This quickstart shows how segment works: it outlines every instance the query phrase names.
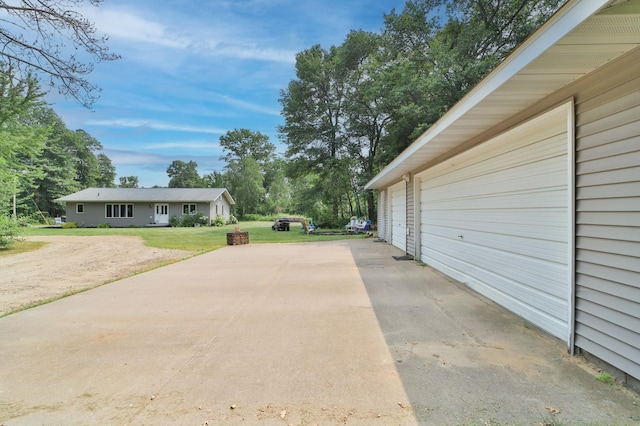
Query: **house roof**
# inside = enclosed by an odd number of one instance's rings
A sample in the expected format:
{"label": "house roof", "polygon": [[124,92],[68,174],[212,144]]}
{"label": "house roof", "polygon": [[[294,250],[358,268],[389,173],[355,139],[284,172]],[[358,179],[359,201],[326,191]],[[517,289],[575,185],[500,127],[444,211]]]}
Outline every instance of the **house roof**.
{"label": "house roof", "polygon": [[215,201],[223,195],[231,206],[236,203],[225,188],[89,188],[57,199],[54,201],[73,202],[199,202],[208,202]]}
{"label": "house roof", "polygon": [[553,93],[615,59],[640,46],[640,0],[570,0],[539,29],[473,89],[394,160],[365,185],[365,189],[382,189],[398,181],[405,175],[462,146],[476,135],[488,130]]}

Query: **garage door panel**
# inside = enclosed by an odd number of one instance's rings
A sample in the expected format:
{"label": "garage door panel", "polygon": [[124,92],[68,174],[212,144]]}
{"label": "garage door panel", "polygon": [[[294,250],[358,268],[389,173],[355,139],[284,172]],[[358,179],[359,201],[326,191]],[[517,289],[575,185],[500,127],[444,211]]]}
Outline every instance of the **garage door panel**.
{"label": "garage door panel", "polygon": [[[429,224],[440,227],[448,227],[455,223],[454,227],[461,230],[478,229],[491,233],[511,235],[517,237],[534,238],[542,240],[557,241],[565,241],[567,237],[561,234],[566,230],[566,211],[554,212],[547,214],[522,212],[522,214],[511,211],[479,210],[443,210],[439,211],[430,211]],[[555,220],[561,215],[563,216],[560,222]]]}
{"label": "garage door panel", "polygon": [[480,145],[421,174],[421,260],[465,283],[557,337],[568,340],[570,284],[569,278],[570,246],[568,239],[570,234],[568,152],[568,110],[566,105]]}
{"label": "garage door panel", "polygon": [[546,163],[534,163],[520,169],[516,168],[469,177],[463,181],[454,180],[434,182],[430,178],[422,188],[429,189],[433,201],[440,200],[448,200],[472,196],[476,198],[488,195],[496,195],[518,193],[538,192],[542,190],[557,188],[566,190],[567,177],[566,172],[566,156],[562,158],[555,158]]}
{"label": "garage door panel", "polygon": [[[444,272],[467,285],[471,288],[499,303],[553,335],[561,335],[566,329],[567,316],[566,305],[560,296],[555,297],[543,291],[537,291],[525,285],[514,283],[512,279],[488,272],[484,265],[480,267],[465,263],[455,256],[447,256],[440,252],[426,254],[430,261],[429,265]],[[472,275],[463,275],[459,271],[465,269]],[[535,303],[529,303],[531,299]],[[487,285],[488,281],[492,285]]]}
{"label": "garage door panel", "polygon": [[[566,270],[562,264],[549,263],[543,260],[513,253],[501,253],[494,249],[480,246],[475,246],[462,242],[458,244],[446,244],[446,239],[432,236],[434,243],[440,242],[443,249],[433,250],[427,250],[426,254],[431,255],[437,259],[436,253],[463,263],[458,266],[472,267],[477,271],[483,269],[492,276],[510,277],[516,290],[516,294],[520,292],[518,286],[526,286],[536,291],[543,292],[553,297],[567,298],[566,286],[560,285],[566,281]],[[535,304],[536,300],[531,302]]]}
{"label": "garage door panel", "polygon": [[[436,187],[453,183],[468,184],[470,179],[476,180],[485,177],[492,177],[495,172],[507,173],[511,170],[515,172],[515,176],[524,179],[543,174],[548,171],[558,170],[553,165],[566,160],[566,146],[562,149],[563,142],[566,143],[566,133],[563,138],[559,136],[544,143],[552,146],[541,155],[537,152],[538,148],[520,149],[511,151],[499,158],[486,155],[466,161],[449,161],[445,163],[447,167],[439,166],[444,170],[449,169],[445,175],[432,177],[429,182],[430,187]],[[501,155],[498,151],[490,155]]]}
{"label": "garage door panel", "polygon": [[479,209],[490,210],[510,210],[514,212],[521,212],[526,209],[534,209],[545,208],[566,211],[566,207],[558,204],[566,199],[567,191],[547,191],[541,190],[538,192],[533,192],[517,194],[512,194],[508,197],[496,195],[472,197],[468,196],[460,199],[442,200],[433,200],[429,207],[432,210],[464,210],[469,211]]}
{"label": "garage door panel", "polygon": [[[507,234],[502,234],[492,233],[487,228],[486,232],[468,229],[459,228],[459,233],[452,233],[450,228],[443,226],[427,226],[422,234],[422,238],[432,239],[438,237],[445,239],[450,245],[452,239],[458,239],[460,243],[465,244],[465,249],[470,250],[472,246],[525,256],[530,256],[536,259],[564,264],[568,261],[567,255],[568,249],[565,241],[553,241],[537,239],[536,235],[517,237]],[[495,229],[500,232],[505,232],[509,230],[501,229],[496,224]]]}

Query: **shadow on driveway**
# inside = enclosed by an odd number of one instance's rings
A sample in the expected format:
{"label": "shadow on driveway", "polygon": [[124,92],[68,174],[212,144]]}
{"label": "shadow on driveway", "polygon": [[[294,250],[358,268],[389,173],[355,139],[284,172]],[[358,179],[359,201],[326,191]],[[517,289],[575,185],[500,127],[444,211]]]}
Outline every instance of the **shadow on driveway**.
{"label": "shadow on driveway", "polygon": [[431,268],[412,260],[403,260],[399,250],[383,242],[365,241],[351,243],[352,252],[379,324],[417,420],[422,424],[465,424],[483,425],[506,424],[607,424],[640,424],[640,407],[638,396],[630,390],[605,384],[595,379],[596,370],[580,357],[571,357],[563,343],[533,327],[520,318]]}

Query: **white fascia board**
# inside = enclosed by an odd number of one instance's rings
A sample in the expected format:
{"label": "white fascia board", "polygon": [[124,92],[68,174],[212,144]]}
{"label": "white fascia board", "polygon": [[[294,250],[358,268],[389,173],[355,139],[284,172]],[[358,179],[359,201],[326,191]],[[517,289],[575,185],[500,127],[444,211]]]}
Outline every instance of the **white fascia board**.
{"label": "white fascia board", "polygon": [[608,4],[611,0],[577,0],[570,1],[557,12],[539,29],[535,32],[520,46],[451,109],[426,131],[411,145],[377,175],[365,185],[365,189],[377,189],[377,183],[384,179],[388,183],[397,179],[410,170],[403,170],[401,166],[408,159],[456,121],[463,119],[464,115],[489,96],[493,92],[590,17]]}
{"label": "white fascia board", "polygon": [[235,205],[235,202],[231,195],[227,189],[224,189],[223,194],[225,198],[230,205]]}

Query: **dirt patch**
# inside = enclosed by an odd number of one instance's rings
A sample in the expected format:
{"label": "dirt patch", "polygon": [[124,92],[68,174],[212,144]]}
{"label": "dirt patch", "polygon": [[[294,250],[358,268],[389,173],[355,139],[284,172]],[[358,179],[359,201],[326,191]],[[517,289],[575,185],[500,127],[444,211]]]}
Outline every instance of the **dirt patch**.
{"label": "dirt patch", "polygon": [[0,315],[32,304],[59,297],[65,294],[93,287],[159,266],[163,264],[190,256],[190,252],[179,250],[172,250],[147,247],[140,237],[126,236],[40,236],[29,238],[29,241],[43,241],[47,243],[39,250],[0,257]]}

